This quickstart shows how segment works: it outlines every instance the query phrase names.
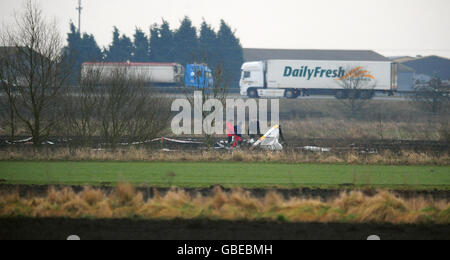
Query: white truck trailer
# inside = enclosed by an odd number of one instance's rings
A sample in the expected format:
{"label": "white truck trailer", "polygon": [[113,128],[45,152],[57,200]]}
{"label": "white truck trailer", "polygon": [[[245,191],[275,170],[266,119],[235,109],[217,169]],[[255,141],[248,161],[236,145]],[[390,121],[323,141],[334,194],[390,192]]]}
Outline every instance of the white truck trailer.
{"label": "white truck trailer", "polygon": [[82,74],[83,78],[89,71],[98,71],[102,74],[100,76],[102,80],[106,81],[111,78],[113,72],[115,72],[119,69],[124,69],[129,77],[138,79],[138,78],[150,83],[161,84],[178,84],[183,82],[185,74],[185,71],[183,66],[177,63],[126,63],[128,62],[120,63],[95,63],[87,62],[82,64]]}
{"label": "white truck trailer", "polygon": [[241,95],[252,98],[277,97],[296,98],[302,95],[332,95],[339,99],[346,98],[352,93],[357,93],[358,97],[370,99],[378,92],[393,95],[397,88],[397,72],[398,64],[387,61],[330,61],[296,60],[268,60],[266,61],[248,62],[243,64],[240,85],[240,89]]}

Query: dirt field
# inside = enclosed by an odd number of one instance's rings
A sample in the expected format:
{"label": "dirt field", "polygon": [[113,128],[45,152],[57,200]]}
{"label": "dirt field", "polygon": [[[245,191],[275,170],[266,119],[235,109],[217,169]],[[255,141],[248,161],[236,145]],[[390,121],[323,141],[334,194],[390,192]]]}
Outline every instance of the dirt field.
{"label": "dirt field", "polygon": [[334,223],[326,224],[258,222],[232,221],[180,220],[168,221],[146,220],[119,220],[57,219],[39,219],[17,218],[11,219],[5,218],[0,220],[0,240],[22,240],[26,239],[37,240],[64,240],[71,235],[77,235],[83,240],[139,240],[143,239],[150,240],[329,240],[366,240],[369,235],[378,235],[383,240],[450,240],[450,225],[429,225],[425,226],[411,225],[386,225],[364,224],[338,224]]}

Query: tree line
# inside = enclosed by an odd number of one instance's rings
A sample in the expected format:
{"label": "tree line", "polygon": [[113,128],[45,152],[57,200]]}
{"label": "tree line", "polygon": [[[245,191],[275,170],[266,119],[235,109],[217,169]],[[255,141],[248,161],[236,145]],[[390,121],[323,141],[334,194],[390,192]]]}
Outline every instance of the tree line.
{"label": "tree line", "polygon": [[111,44],[103,49],[99,47],[95,39],[94,35],[85,33],[81,35],[73,23],[70,24],[70,31],[67,38],[67,45],[64,49],[64,54],[79,72],[83,62],[176,62],[184,65],[192,63],[206,63],[212,70],[220,66],[223,71],[224,77],[231,85],[236,87],[239,80],[241,66],[243,62],[243,50],[240,41],[232,29],[223,19],[217,32],[204,20],[198,30],[189,17],[184,17],[178,29],[172,29],[169,23],[163,19],[161,24],[153,24],[148,33],[137,27],[132,38],[120,32],[117,26],[113,28]]}

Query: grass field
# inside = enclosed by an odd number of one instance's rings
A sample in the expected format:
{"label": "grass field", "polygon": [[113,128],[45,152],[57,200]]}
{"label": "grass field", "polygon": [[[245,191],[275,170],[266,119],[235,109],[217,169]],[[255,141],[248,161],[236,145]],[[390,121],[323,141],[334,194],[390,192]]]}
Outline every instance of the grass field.
{"label": "grass field", "polygon": [[146,185],[158,187],[176,186],[185,187],[206,187],[219,184],[225,187],[264,188],[272,187],[293,188],[303,187],[322,188],[362,187],[367,188],[418,189],[433,189],[446,190],[450,189],[450,166],[388,166],[296,164],[257,163],[168,163],[122,162],[0,162],[0,182],[10,184],[45,184],[84,185],[114,185],[120,182],[124,182],[139,185]]}

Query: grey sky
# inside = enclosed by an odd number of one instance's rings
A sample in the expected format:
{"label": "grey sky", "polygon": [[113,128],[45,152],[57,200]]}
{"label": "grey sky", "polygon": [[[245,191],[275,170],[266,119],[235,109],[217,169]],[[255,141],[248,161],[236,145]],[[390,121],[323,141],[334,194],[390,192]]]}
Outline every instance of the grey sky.
{"label": "grey sky", "polygon": [[[190,16],[197,28],[201,23],[203,18],[217,28],[222,18],[234,28],[244,47],[263,48],[333,49],[373,49],[385,55],[427,55],[434,54],[450,58],[450,0],[444,0],[305,0],[157,0],[83,0],[82,31],[94,34],[100,46],[108,45],[112,37],[112,26],[116,26],[124,33],[131,37],[136,26],[148,31],[149,26],[155,23],[160,23],[161,18],[168,20],[172,27],[178,27],[180,20],[186,15]],[[79,0],[36,0],[41,6],[48,17],[56,17],[62,33],[67,33],[69,21],[78,22],[76,7]],[[0,22],[11,24],[14,11],[20,9],[23,0],[0,0]]]}

